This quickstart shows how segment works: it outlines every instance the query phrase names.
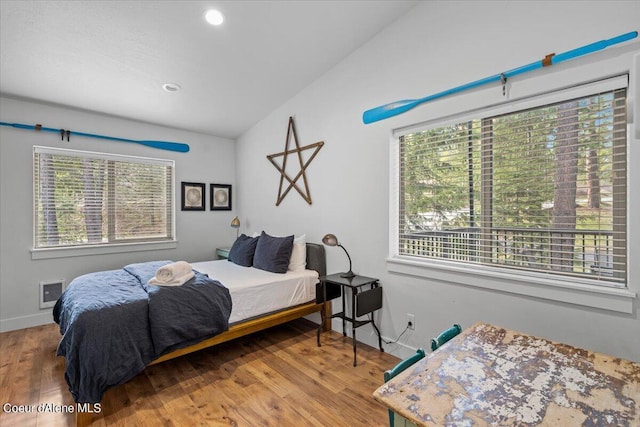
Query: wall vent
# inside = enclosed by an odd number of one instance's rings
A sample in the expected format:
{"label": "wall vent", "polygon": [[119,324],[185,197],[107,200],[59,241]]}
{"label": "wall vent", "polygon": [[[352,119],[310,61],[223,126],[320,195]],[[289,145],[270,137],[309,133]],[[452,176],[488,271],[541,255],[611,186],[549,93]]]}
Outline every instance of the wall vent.
{"label": "wall vent", "polygon": [[53,307],[58,299],[61,295],[65,288],[65,280],[51,280],[53,281],[40,282],[40,309]]}

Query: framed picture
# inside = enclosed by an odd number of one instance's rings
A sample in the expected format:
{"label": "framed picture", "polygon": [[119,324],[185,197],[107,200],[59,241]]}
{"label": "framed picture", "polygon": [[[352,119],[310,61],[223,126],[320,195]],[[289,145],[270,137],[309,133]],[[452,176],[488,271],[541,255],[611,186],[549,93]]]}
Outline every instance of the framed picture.
{"label": "framed picture", "polygon": [[224,184],[210,184],[210,210],[232,210],[232,186]]}
{"label": "framed picture", "polygon": [[181,206],[183,211],[205,211],[205,197],[206,185],[203,183],[182,182],[181,195]]}

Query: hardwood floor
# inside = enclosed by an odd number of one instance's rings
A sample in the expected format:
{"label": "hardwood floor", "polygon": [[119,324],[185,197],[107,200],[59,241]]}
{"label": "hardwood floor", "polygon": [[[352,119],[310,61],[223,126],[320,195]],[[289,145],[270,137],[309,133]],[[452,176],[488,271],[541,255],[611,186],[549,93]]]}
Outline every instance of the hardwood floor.
{"label": "hardwood floor", "polygon": [[[398,362],[397,358],[364,344],[358,343],[358,367],[352,367],[352,341],[335,332],[325,332],[322,336],[322,347],[316,347],[316,324],[302,319],[150,367],[130,381],[107,391],[102,402],[101,413],[95,417],[94,426],[215,426],[220,425],[245,426],[388,426],[387,409],[373,399],[371,394],[383,381],[383,372]],[[64,358],[54,355],[60,336],[56,324],[33,328],[0,334],[0,426],[72,426],[76,420],[74,414],[38,412],[38,404],[73,405],[64,377]],[[8,412],[7,405],[35,405],[35,413]]]}

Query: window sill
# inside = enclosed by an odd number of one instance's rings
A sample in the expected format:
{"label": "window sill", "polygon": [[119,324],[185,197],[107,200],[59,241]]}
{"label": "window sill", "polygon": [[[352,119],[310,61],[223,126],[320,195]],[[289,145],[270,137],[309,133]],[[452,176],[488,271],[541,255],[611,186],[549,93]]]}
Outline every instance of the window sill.
{"label": "window sill", "polygon": [[480,266],[465,266],[455,263],[417,260],[401,257],[392,257],[387,259],[387,268],[389,272],[421,277],[463,285],[528,296],[630,314],[633,310],[633,305],[636,293],[627,289],[610,287],[589,284],[585,281],[563,280],[531,274],[505,272]]}
{"label": "window sill", "polygon": [[121,253],[158,250],[173,249],[177,248],[177,241],[171,241],[156,242],[140,243],[114,244],[107,245],[70,247],[59,248],[31,249],[31,259],[34,260],[72,257]]}

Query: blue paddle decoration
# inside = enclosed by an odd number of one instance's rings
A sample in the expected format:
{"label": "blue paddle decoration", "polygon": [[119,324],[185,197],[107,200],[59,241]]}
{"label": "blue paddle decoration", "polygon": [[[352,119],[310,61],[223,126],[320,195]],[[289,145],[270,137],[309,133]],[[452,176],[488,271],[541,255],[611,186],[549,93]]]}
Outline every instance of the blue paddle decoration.
{"label": "blue paddle decoration", "polygon": [[182,143],[148,140],[136,140],[114,137],[100,135],[74,131],[44,127],[38,124],[34,125],[29,125],[14,123],[0,122],[0,125],[22,129],[48,132],[59,133],[63,139],[65,135],[69,141],[70,135],[74,135],[105,140],[124,142],[134,143],[146,146],[163,150],[186,153],[190,150],[189,145]]}
{"label": "blue paddle decoration", "polygon": [[469,89],[474,88],[493,82],[501,81],[503,85],[503,94],[504,92],[504,86],[508,78],[544,67],[572,59],[604,49],[610,46],[636,38],[638,34],[637,30],[607,40],[603,40],[590,44],[559,54],[549,54],[544,59],[507,71],[440,92],[432,95],[417,99],[409,99],[394,102],[368,110],[363,113],[363,122],[367,124],[389,118],[403,113],[421,104]]}

